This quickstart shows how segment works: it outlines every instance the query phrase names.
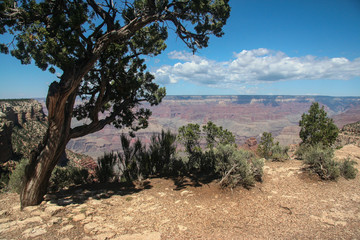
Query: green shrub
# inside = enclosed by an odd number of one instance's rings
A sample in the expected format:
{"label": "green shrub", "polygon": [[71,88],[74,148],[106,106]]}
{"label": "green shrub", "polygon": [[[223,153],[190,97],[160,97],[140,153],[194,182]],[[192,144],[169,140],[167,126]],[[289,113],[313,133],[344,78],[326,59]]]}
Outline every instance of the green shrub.
{"label": "green shrub", "polygon": [[174,156],[176,152],[176,134],[171,133],[170,130],[165,131],[164,130],[159,134],[154,134],[151,138],[151,142],[149,148],[150,163],[150,167],[149,171],[151,174],[155,174],[166,175],[171,174],[171,170],[172,166],[171,166],[174,162]]}
{"label": "green shrub", "polygon": [[287,146],[280,146],[278,142],[271,148],[271,160],[274,161],[283,162],[289,159],[289,157],[288,153],[289,147]]}
{"label": "green shrub", "polygon": [[354,179],[356,176],[358,172],[358,169],[357,169],[353,166],[358,163],[357,162],[352,160],[349,158],[348,158],[341,164],[340,168],[341,174],[344,178],[349,179]]}
{"label": "green shrub", "polygon": [[271,151],[274,145],[274,140],[271,133],[265,132],[262,135],[261,140],[258,146],[257,151],[258,155],[268,160],[270,159],[271,155]]}
{"label": "green shrub", "polygon": [[114,166],[117,160],[117,157],[115,153],[111,152],[112,153],[104,153],[104,156],[97,159],[98,164],[96,168],[96,175],[99,181],[103,183],[106,182],[107,182],[114,177]]}
{"label": "green shrub", "polygon": [[54,191],[73,185],[83,184],[87,183],[87,181],[89,174],[87,170],[79,168],[72,166],[68,165],[70,166],[62,167],[56,166],[54,170],[50,179],[50,188]]}
{"label": "green shrub", "polygon": [[322,144],[323,143],[319,143],[313,146],[310,146],[304,150],[303,155],[304,163],[308,165],[308,169],[313,172],[319,175],[321,179],[326,180],[337,180],[340,175],[340,164],[333,159],[334,155],[333,149]]}
{"label": "green shrub", "polygon": [[299,135],[302,140],[302,142],[308,144],[313,145],[319,143],[321,143],[326,146],[332,146],[335,142],[338,136],[339,130],[331,118],[327,117],[327,113],[325,111],[323,105],[320,109],[319,103],[315,102],[310,106],[308,113],[304,113],[301,118],[299,122],[299,126],[301,127]]}
{"label": "green shrub", "polygon": [[13,192],[19,193],[21,192],[22,184],[25,172],[26,165],[28,164],[29,160],[25,158],[23,159],[21,159],[16,166],[15,170],[11,173],[9,180],[8,186],[9,190]]}
{"label": "green shrub", "polygon": [[310,146],[309,144],[305,144],[303,143],[299,145],[295,153],[296,157],[296,159],[300,160],[304,160],[304,154],[308,149]]}
{"label": "green shrub", "polygon": [[219,145],[215,152],[215,157],[216,161],[215,166],[215,170],[219,175],[221,177],[220,184],[223,187],[234,187],[240,185],[246,188],[254,187],[255,181],[261,181],[263,168],[264,163],[260,160],[256,160],[255,156],[252,152],[244,150],[238,150],[235,146],[231,145]]}

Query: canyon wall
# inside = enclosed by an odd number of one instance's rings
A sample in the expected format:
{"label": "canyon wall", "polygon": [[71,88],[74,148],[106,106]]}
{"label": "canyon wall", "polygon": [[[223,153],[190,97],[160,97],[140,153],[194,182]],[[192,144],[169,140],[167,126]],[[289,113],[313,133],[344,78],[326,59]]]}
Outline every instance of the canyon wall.
{"label": "canyon wall", "polygon": [[[159,132],[163,129],[169,129],[176,134],[179,127],[190,123],[206,124],[209,121],[213,121],[217,125],[229,130],[235,134],[237,144],[243,145],[248,138],[254,138],[259,142],[263,132],[271,132],[277,141],[284,145],[300,143],[298,123],[303,113],[308,111],[311,104],[316,101],[324,106],[330,117],[340,116],[335,122],[340,128],[345,124],[355,122],[360,120],[360,97],[335,97],[313,96],[167,96],[160,105],[152,107],[146,105],[153,113],[150,119],[148,128],[137,132],[136,136],[140,138],[144,143],[149,143],[151,135]],[[121,133],[126,133],[126,130],[119,130],[111,126],[106,126],[103,130],[85,137],[71,140],[67,147],[74,151],[84,153],[95,158],[101,156],[105,152],[117,151],[121,150],[120,137]]]}

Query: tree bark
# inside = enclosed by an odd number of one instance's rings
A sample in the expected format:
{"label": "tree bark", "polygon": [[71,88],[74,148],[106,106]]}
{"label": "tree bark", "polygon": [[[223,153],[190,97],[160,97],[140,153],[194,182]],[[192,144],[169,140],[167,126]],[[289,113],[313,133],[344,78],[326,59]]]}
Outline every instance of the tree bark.
{"label": "tree bark", "polygon": [[45,136],[42,144],[40,144],[36,150],[32,152],[29,165],[26,167],[25,174],[24,184],[20,195],[21,205],[21,209],[27,206],[37,205],[41,203],[45,194],[46,194],[50,177],[52,172],[54,168],[58,162],[62,154],[65,150],[66,142],[61,139],[64,139],[63,134],[61,134],[61,130],[53,122],[49,122],[50,125]]}
{"label": "tree bark", "polygon": [[37,205],[41,203],[45,194],[46,194],[50,177],[53,170],[64,152],[69,139],[72,113],[76,95],[76,90],[71,94],[63,91],[57,82],[53,82],[50,86],[47,98],[48,118],[48,129],[42,141],[37,148],[31,153],[29,165],[26,167],[22,190],[20,195],[21,209],[27,206]]}

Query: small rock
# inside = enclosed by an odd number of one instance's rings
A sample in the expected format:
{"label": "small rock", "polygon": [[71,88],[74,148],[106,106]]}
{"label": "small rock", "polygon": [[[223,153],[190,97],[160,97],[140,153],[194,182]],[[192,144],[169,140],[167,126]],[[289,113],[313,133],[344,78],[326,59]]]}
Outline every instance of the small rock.
{"label": "small rock", "polygon": [[180,195],[183,196],[188,194],[192,192],[189,192],[191,191],[185,190],[181,192]]}
{"label": "small rock", "polygon": [[40,217],[38,216],[34,216],[36,217],[27,218],[21,221],[18,221],[17,224],[20,225],[26,225],[32,223],[40,223],[44,220]]}
{"label": "small rock", "polygon": [[91,232],[98,227],[98,223],[93,223],[91,222],[84,225],[84,231],[85,233],[89,233]]}
{"label": "small rock", "polygon": [[129,216],[125,216],[122,218],[126,221],[129,221],[133,220],[133,217]]}
{"label": "small rock", "polygon": [[95,222],[103,223],[105,220],[103,217],[99,216],[94,216],[93,219],[94,223]]}
{"label": "small rock", "polygon": [[46,229],[39,227],[34,227],[36,228],[31,228],[24,231],[22,234],[24,238],[33,238],[44,234],[47,233]]}
{"label": "small rock", "polygon": [[29,207],[25,207],[23,210],[23,211],[28,212],[32,212],[38,209],[38,206],[27,206]]}
{"label": "small rock", "polygon": [[57,231],[60,233],[63,233],[68,231],[72,229],[73,228],[75,227],[72,225],[67,225]]}
{"label": "small rock", "polygon": [[56,217],[51,219],[50,219],[47,224],[49,225],[47,226],[52,226],[52,225],[61,223],[62,222],[62,218],[58,217]]}
{"label": "small rock", "polygon": [[50,215],[53,216],[55,215],[64,209],[65,208],[60,206],[54,205],[49,205],[51,206],[47,206],[45,209],[45,212]]}
{"label": "small rock", "polygon": [[86,218],[85,214],[81,213],[81,214],[76,215],[72,218],[73,222],[74,220],[75,222],[84,220]]}
{"label": "small rock", "polygon": [[35,210],[31,212],[31,215],[34,216],[43,216],[44,212],[40,210]]}
{"label": "small rock", "polygon": [[182,231],[186,231],[188,228],[184,226],[180,225],[178,225],[179,230]]}

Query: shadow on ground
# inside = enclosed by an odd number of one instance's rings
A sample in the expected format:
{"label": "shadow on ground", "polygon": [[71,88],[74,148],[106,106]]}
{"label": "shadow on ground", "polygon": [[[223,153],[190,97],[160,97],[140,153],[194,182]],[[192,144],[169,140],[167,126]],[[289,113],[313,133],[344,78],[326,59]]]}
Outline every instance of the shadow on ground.
{"label": "shadow on ground", "polygon": [[193,175],[189,176],[185,176],[173,177],[169,178],[170,179],[174,182],[175,187],[174,189],[175,191],[179,191],[188,187],[201,187],[204,185],[206,185],[213,181],[214,181],[215,178],[204,175],[205,176],[198,176]]}
{"label": "shadow on ground", "polygon": [[66,206],[72,204],[80,204],[84,203],[89,199],[104,199],[109,198],[114,195],[123,196],[129,195],[140,192],[144,190],[153,188],[149,181],[144,181],[141,185],[137,185],[122,183],[95,183],[77,186],[70,187],[69,189],[62,190],[55,192],[50,192],[45,196],[45,200],[58,205],[62,206]]}

